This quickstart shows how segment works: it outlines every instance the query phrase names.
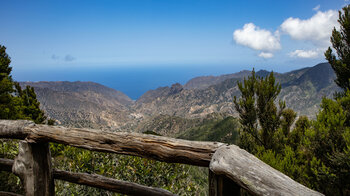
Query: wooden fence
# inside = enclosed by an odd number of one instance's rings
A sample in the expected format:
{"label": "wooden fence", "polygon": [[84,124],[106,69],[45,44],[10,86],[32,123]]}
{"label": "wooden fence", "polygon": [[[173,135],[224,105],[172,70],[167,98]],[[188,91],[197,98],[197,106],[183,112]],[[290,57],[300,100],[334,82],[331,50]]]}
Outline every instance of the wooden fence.
{"label": "wooden fence", "polygon": [[[181,163],[198,166],[209,167],[209,195],[240,195],[242,188],[253,195],[323,195],[294,181],[289,177],[274,169],[239,147],[216,142],[197,142],[143,134],[120,132],[110,132],[99,130],[61,127],[35,124],[29,121],[19,120],[0,120],[0,138],[20,139],[18,156],[14,160],[0,159],[0,169],[15,173],[22,181],[26,195],[54,195],[54,179],[57,179],[130,195],[177,195],[164,189],[149,187],[129,182],[122,181],[95,174],[75,173],[59,170],[52,168],[49,146],[49,142],[53,142],[91,150],[143,157],[170,163]],[[0,191],[0,195],[8,194],[17,195]]]}

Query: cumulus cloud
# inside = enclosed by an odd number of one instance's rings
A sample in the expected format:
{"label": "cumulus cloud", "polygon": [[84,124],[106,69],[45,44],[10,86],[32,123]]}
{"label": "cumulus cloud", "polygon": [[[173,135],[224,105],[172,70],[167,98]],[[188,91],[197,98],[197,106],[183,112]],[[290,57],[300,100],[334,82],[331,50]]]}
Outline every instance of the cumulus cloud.
{"label": "cumulus cloud", "polygon": [[305,58],[316,58],[318,56],[319,52],[314,50],[296,50],[288,54],[292,57]]}
{"label": "cumulus cloud", "polygon": [[66,55],[64,59],[66,62],[70,62],[75,60],[76,58],[68,54],[69,55]]}
{"label": "cumulus cloud", "polygon": [[262,52],[257,56],[267,59],[268,58],[272,58],[274,56],[273,53],[267,52]]}
{"label": "cumulus cloud", "polygon": [[263,29],[261,29],[253,24],[254,23],[249,23],[244,25],[242,29],[238,29],[234,31],[233,36],[233,38],[237,44],[243,45],[253,49],[266,52],[270,52],[274,50],[277,50],[281,48],[278,32],[274,33],[274,34],[267,30]]}
{"label": "cumulus cloud", "polygon": [[337,22],[338,16],[338,12],[334,10],[330,10],[324,12],[318,11],[315,15],[308,19],[304,20],[297,18],[290,17],[281,24],[282,31],[286,33],[296,40],[307,40],[312,42],[317,45],[329,45],[330,38],[333,27],[337,27],[339,26]]}

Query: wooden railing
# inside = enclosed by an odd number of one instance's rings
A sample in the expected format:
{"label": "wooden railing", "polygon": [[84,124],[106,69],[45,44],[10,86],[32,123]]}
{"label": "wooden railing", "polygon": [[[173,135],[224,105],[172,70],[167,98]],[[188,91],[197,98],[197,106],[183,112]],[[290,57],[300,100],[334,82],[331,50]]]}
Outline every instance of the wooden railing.
{"label": "wooden railing", "polygon": [[[137,156],[170,163],[181,163],[198,166],[209,167],[209,195],[239,195],[242,188],[253,195],[323,195],[294,181],[289,177],[274,169],[239,147],[216,142],[197,142],[143,134],[119,132],[108,132],[100,130],[72,128],[58,126],[38,125],[29,121],[19,120],[14,121],[8,120],[0,120],[0,138],[20,139],[18,156],[14,160],[0,159],[1,170],[9,171],[19,176],[22,181],[26,195],[54,195],[54,179],[57,179],[104,189],[130,195],[175,195],[167,190],[145,186],[134,183],[117,180],[95,174],[75,173],[59,170],[52,168],[50,152],[48,143],[52,142],[69,145],[90,150]],[[5,193],[0,191],[0,195]]]}

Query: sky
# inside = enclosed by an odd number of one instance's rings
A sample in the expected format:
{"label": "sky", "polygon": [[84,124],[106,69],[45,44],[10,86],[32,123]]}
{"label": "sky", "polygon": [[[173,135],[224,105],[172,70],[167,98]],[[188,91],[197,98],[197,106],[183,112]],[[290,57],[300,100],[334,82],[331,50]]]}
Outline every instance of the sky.
{"label": "sky", "polygon": [[2,22],[0,29],[0,45],[5,45],[12,61],[14,79],[20,81],[49,81],[64,80],[73,81],[77,80],[98,82],[124,92],[135,99],[147,90],[177,82],[184,83],[192,77],[203,75],[216,75],[235,72],[245,69],[250,70],[254,68],[285,72],[308,66],[312,66],[325,61],[323,53],[330,44],[329,38],[334,27],[338,28],[338,10],[349,3],[348,0],[295,0],[291,1],[279,0],[246,0],[242,1],[208,0],[93,0],[70,0],[40,1],[12,0],[1,2],[0,15]]}

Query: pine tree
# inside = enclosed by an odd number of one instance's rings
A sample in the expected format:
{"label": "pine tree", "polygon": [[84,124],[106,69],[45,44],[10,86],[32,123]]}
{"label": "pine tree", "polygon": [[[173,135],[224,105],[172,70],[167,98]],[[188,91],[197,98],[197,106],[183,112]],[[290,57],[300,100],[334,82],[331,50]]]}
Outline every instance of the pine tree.
{"label": "pine tree", "polygon": [[330,38],[333,48],[336,50],[337,58],[330,47],[328,49],[325,53],[326,58],[331,65],[335,72],[337,77],[335,81],[338,86],[342,88],[344,92],[339,95],[346,93],[347,90],[350,90],[350,12],[350,4],[342,9],[344,11],[339,11],[339,17],[338,21],[340,24],[340,32],[334,28],[332,33],[331,40]]}
{"label": "pine tree", "polygon": [[350,91],[349,91],[341,97],[335,100],[324,98],[321,105],[321,110],[317,115],[317,119],[313,124],[312,128],[306,130],[306,137],[304,139],[304,144],[307,153],[313,156],[308,161],[312,171],[310,176],[313,176],[316,186],[316,188],[328,195],[350,195],[350,128],[346,123],[349,112],[343,109],[344,104],[350,105]]}
{"label": "pine tree", "polygon": [[11,60],[7,53],[6,52],[6,47],[0,45],[0,119],[17,119],[23,117],[20,110],[20,99],[14,97],[13,94],[16,91],[13,87],[13,82],[12,78],[10,74],[12,69],[10,66]]}
{"label": "pine tree", "polygon": [[44,123],[46,119],[44,112],[40,108],[40,104],[36,97],[33,87],[28,86],[23,91],[18,82],[14,82],[11,75],[12,67],[10,67],[11,60],[6,51],[6,47],[1,45],[0,46],[0,119],[25,119],[34,121],[36,123]]}
{"label": "pine tree", "polygon": [[274,149],[276,144],[274,140],[274,136],[280,126],[282,113],[285,108],[285,103],[281,101],[279,105],[279,111],[275,103],[276,99],[281,90],[281,85],[275,81],[275,77],[272,71],[271,74],[264,79],[260,78],[257,83],[257,89],[256,93],[257,97],[257,107],[259,123],[261,127],[260,133],[263,144],[266,149]]}
{"label": "pine tree", "polygon": [[337,55],[333,54],[331,47],[325,52],[325,56],[336,74],[336,83],[343,91],[335,94],[335,100],[324,98],[321,105],[321,111],[317,114],[317,119],[314,123],[312,129],[306,129],[307,138],[304,138],[306,148],[314,157],[310,162],[311,170],[315,180],[316,188],[327,194],[338,195],[350,195],[350,5],[346,5],[339,13],[339,17],[338,21],[340,25],[339,31],[334,28],[330,39],[333,47],[336,51]]}
{"label": "pine tree", "polygon": [[242,131],[240,131],[240,146],[245,149],[251,152],[254,151],[256,144],[261,145],[263,144],[259,136],[258,130],[257,125],[258,127],[257,120],[257,110],[255,106],[256,100],[256,96],[255,94],[256,90],[256,86],[257,80],[254,69],[252,71],[252,75],[250,76],[242,82],[237,83],[239,89],[241,93],[241,97],[238,101],[235,95],[234,100],[235,109],[238,111],[240,118],[239,120],[242,126]]}
{"label": "pine tree", "polygon": [[38,124],[44,123],[47,117],[45,115],[44,111],[40,109],[40,102],[37,100],[35,92],[33,87],[29,86],[27,86],[23,91],[22,89],[18,82],[14,82],[15,88],[16,88],[16,92],[21,99],[22,101],[23,115]]}
{"label": "pine tree", "polygon": [[240,133],[240,140],[239,145],[252,153],[256,152],[258,146],[262,146],[266,149],[272,149],[277,150],[278,141],[276,141],[279,129],[283,123],[285,129],[289,129],[295,118],[291,111],[285,113],[285,103],[281,100],[278,108],[275,103],[277,97],[281,90],[281,85],[276,82],[273,72],[265,78],[256,77],[254,69],[251,76],[250,76],[242,82],[238,82],[238,87],[241,92],[241,98],[234,97],[234,102],[235,108],[238,112],[240,117],[240,122],[242,126],[242,130]]}

